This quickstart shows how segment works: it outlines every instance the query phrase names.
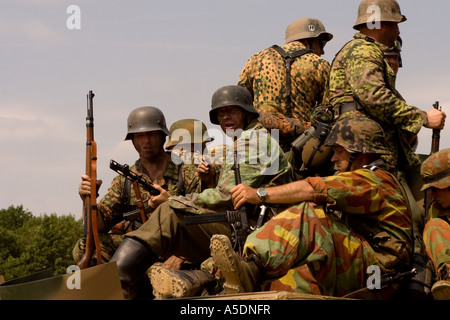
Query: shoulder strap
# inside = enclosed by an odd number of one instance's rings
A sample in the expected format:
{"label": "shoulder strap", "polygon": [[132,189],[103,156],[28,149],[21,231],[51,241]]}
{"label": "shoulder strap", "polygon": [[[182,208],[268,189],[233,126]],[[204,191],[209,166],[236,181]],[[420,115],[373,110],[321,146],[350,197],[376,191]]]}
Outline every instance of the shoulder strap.
{"label": "shoulder strap", "polygon": [[293,107],[291,99],[291,66],[295,59],[300,57],[305,54],[313,52],[309,49],[303,49],[296,51],[291,54],[287,54],[281,47],[276,44],[270,47],[278,52],[285,60],[286,72],[286,117],[292,117],[292,111]]}

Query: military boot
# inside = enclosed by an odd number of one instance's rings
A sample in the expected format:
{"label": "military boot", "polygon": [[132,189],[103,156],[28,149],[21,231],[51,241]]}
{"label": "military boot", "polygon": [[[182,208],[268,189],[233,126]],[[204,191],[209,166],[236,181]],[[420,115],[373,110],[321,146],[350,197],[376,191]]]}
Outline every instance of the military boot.
{"label": "military boot", "polygon": [[116,261],[119,275],[125,299],[133,299],[138,293],[139,286],[138,281],[142,279],[147,269],[157,260],[157,256],[145,245],[136,239],[125,237],[111,259],[111,261]]}
{"label": "military boot", "polygon": [[450,268],[446,267],[443,267],[439,272],[440,276],[438,281],[433,285],[431,291],[434,299],[437,300],[450,300],[450,275],[449,270]]}
{"label": "military boot", "polygon": [[153,265],[150,269],[149,277],[153,288],[153,294],[156,300],[157,299],[191,297],[201,295],[204,289],[206,289],[214,283],[214,277],[207,272],[202,270],[175,270],[169,269],[160,265]]}
{"label": "military boot", "polygon": [[227,294],[248,292],[252,292],[259,287],[258,284],[263,268],[259,259],[255,254],[243,260],[234,250],[228,236],[216,234],[211,238],[210,245],[211,254],[214,260],[214,262],[225,278],[225,282],[223,286]]}

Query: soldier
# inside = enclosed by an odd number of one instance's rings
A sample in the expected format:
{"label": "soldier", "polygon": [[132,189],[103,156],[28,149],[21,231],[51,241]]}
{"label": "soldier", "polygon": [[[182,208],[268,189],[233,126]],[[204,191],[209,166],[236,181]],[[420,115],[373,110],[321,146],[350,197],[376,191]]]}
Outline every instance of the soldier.
{"label": "soldier", "polygon": [[[344,45],[333,61],[330,73],[330,81],[329,85],[330,103],[333,107],[335,119],[345,117],[366,116],[375,120],[381,124],[386,135],[386,145],[391,154],[382,156],[390,166],[401,171],[411,171],[405,176],[413,178],[408,181],[411,186],[414,180],[420,180],[420,161],[413,148],[412,143],[422,127],[437,129],[443,129],[446,115],[442,112],[433,108],[426,112],[405,102],[395,88],[395,73],[384,56],[384,52],[389,48],[394,46],[399,34],[399,23],[406,21],[406,17],[402,15],[397,0],[363,0],[359,6],[357,20],[353,28],[360,31],[354,35],[353,40]],[[423,193],[414,193],[416,200],[423,198]],[[375,5],[379,10],[371,10]]]}
{"label": "soldier", "polygon": [[213,187],[216,185],[217,173],[216,167],[211,158],[208,151],[207,144],[215,140],[214,138],[209,136],[205,124],[199,120],[195,119],[182,119],[173,123],[170,128],[170,136],[165,149],[175,153],[175,161],[180,158],[183,163],[189,163],[198,166],[195,175],[189,180],[193,183],[202,183],[202,189]]}
{"label": "soldier", "polygon": [[335,124],[325,143],[335,151],[332,159],[340,173],[330,177],[311,177],[285,185],[266,189],[264,200],[258,196],[257,190],[241,184],[230,190],[235,206],[239,207],[245,203],[298,203],[268,221],[262,228],[249,235],[244,250],[244,260],[230,248],[229,239],[223,235],[214,235],[211,240],[211,254],[217,267],[226,279],[224,286],[227,293],[250,292],[260,288],[264,290],[277,290],[340,297],[364,287],[372,270],[379,270],[379,275],[406,267],[410,257],[412,246],[410,213],[400,187],[394,176],[388,172],[380,156],[391,152],[385,147],[383,130],[375,121],[362,117],[344,119]]}
{"label": "soldier", "polygon": [[[161,191],[160,195],[154,196],[139,186],[142,200],[145,205],[145,214],[150,215],[158,205],[166,201],[170,195],[199,192],[202,184],[195,178],[196,168],[192,165],[184,165],[178,160],[176,165],[172,160],[170,154],[163,149],[166,138],[170,133],[166,126],[166,120],[161,110],[155,107],[145,106],[133,110],[129,115],[127,121],[127,134],[125,140],[131,140],[140,157],[130,169],[137,174],[142,175],[145,179],[154,183],[154,187]],[[139,215],[124,219],[124,214],[137,209],[137,199],[135,191],[129,180],[119,174],[113,180],[106,194],[97,204],[98,212],[98,229],[103,262],[108,262],[121,242],[125,233],[138,228],[142,223]],[[91,181],[87,175],[82,175],[82,181],[78,188],[81,199],[90,194]],[[80,239],[73,250],[74,261],[78,263],[84,253],[84,239]],[[90,264],[96,264],[95,254]],[[103,181],[98,180],[98,188]]]}
{"label": "soldier", "polygon": [[[194,193],[183,196],[171,196],[168,201],[162,204],[157,208],[142,227],[135,231],[128,233],[112,258],[117,264],[122,287],[126,298],[133,298],[136,293],[136,282],[145,275],[145,271],[160,257],[165,257],[173,255],[182,256],[193,262],[201,262],[209,256],[209,241],[211,236],[217,233],[231,235],[230,226],[226,223],[214,223],[187,225],[183,222],[185,215],[214,213],[218,211],[222,212],[233,207],[229,190],[236,185],[234,172],[231,168],[233,164],[227,161],[222,167],[219,180],[215,188],[209,188],[199,193]],[[238,151],[242,183],[256,187],[262,185],[278,185],[291,181],[291,169],[278,144],[267,132],[257,120],[259,115],[253,106],[252,98],[247,90],[240,86],[225,86],[217,90],[212,96],[212,108],[209,114],[211,123],[218,124],[225,133],[236,138],[233,149]],[[266,146],[262,149],[255,146]]]}
{"label": "soldier", "polygon": [[[268,129],[278,129],[280,136],[280,144],[285,152],[290,150],[290,143],[310,125],[310,117],[312,109],[318,104],[322,103],[328,80],[330,67],[329,63],[320,57],[324,52],[324,45],[333,38],[332,34],[327,32],[322,22],[313,18],[302,18],[294,21],[287,26],[285,36],[285,45],[280,47],[276,45],[261,51],[251,56],[244,67],[239,77],[238,84],[247,88],[252,95],[255,107],[260,114],[260,121]],[[288,60],[283,57],[286,53]]]}
{"label": "soldier", "polygon": [[433,154],[423,162],[421,169],[421,173],[424,179],[424,185],[422,190],[430,189],[432,200],[428,217],[428,221],[425,226],[423,239],[424,239],[427,254],[433,262],[438,280],[432,287],[431,291],[435,300],[450,300],[450,197],[450,148],[448,148]]}

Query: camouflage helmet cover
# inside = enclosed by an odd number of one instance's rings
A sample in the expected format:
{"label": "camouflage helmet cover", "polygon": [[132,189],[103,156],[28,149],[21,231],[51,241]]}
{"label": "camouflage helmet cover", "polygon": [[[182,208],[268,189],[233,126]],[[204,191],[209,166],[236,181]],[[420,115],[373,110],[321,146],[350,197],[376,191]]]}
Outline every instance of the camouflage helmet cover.
{"label": "camouflage helmet cover", "polygon": [[127,121],[127,134],[125,140],[130,140],[133,133],[139,133],[151,131],[163,131],[166,135],[170,135],[170,133],[166,126],[166,121],[164,115],[160,109],[156,107],[150,106],[144,106],[133,110],[129,115]]}
{"label": "camouflage helmet cover", "polygon": [[237,85],[229,85],[220,88],[216,90],[212,97],[211,109],[209,114],[211,123],[215,124],[219,124],[217,117],[217,109],[222,107],[229,106],[238,106],[248,112],[259,116],[258,112],[253,105],[253,99],[249,91],[245,87]]}
{"label": "camouflage helmet cover", "polygon": [[205,143],[213,141],[215,139],[208,135],[206,125],[201,121],[197,119],[183,119],[177,121],[172,124],[169,130],[170,132],[170,136],[167,144],[166,149],[170,150],[179,143],[183,143],[184,139],[184,134],[180,135],[176,133],[176,130],[181,129],[187,130],[183,133],[189,133],[189,141],[194,144],[201,143]]}
{"label": "camouflage helmet cover", "polygon": [[405,21],[408,19],[403,15],[401,13],[400,6],[396,0],[362,0],[358,8],[358,12],[357,19],[353,27],[354,29],[359,30],[361,25],[384,21],[385,22],[393,22],[400,23]]}
{"label": "camouflage helmet cover", "polygon": [[322,41],[323,40],[328,42],[333,38],[332,34],[327,32],[322,22],[317,19],[313,18],[302,18],[294,21],[290,23],[286,29],[285,36],[285,43],[287,43],[298,40],[305,39],[320,37]]}
{"label": "camouflage helmet cover", "polygon": [[421,167],[421,174],[424,180],[424,184],[421,190],[424,190],[432,187],[440,189],[444,189],[450,186],[450,147],[437,152],[429,156],[423,163]]}
{"label": "camouflage helmet cover", "polygon": [[327,146],[340,146],[344,148],[349,152],[360,153],[391,154],[391,152],[385,148],[385,138],[384,131],[378,123],[366,117],[357,117],[353,118],[345,118],[335,123],[324,144]]}

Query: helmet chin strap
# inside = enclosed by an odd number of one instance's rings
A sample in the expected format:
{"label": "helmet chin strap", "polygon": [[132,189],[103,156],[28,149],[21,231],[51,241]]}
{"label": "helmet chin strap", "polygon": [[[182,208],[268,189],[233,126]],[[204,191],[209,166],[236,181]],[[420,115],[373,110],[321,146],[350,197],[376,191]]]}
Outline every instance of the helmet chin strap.
{"label": "helmet chin strap", "polygon": [[350,155],[348,165],[346,170],[347,172],[352,170],[351,169],[351,168],[354,161],[355,161],[356,155],[355,153],[350,153]]}

